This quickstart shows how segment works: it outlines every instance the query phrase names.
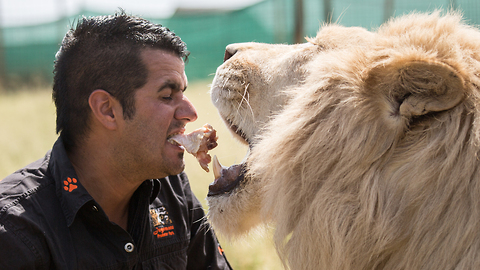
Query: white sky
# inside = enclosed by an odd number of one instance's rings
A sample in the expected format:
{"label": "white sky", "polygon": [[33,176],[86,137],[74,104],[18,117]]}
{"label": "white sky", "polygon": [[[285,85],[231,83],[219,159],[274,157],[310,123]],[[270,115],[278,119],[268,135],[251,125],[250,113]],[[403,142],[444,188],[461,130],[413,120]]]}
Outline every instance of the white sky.
{"label": "white sky", "polygon": [[63,13],[69,15],[78,13],[82,8],[94,11],[110,13],[117,11],[119,7],[123,8],[127,13],[142,16],[154,18],[166,18],[171,16],[177,8],[223,9],[235,9],[242,8],[261,1],[262,0],[0,0],[0,25],[7,26],[31,25],[33,24],[54,21],[60,18]]}

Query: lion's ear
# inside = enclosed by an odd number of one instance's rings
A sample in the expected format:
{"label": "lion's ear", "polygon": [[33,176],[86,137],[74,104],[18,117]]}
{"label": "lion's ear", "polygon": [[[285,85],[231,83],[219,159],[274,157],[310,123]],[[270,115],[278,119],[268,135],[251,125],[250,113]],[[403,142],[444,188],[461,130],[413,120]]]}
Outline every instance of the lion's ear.
{"label": "lion's ear", "polygon": [[423,62],[412,62],[399,69],[399,86],[406,92],[405,98],[400,106],[400,114],[407,117],[423,115],[430,112],[434,112],[443,111],[451,108],[458,104],[464,97],[464,93],[463,89],[464,83],[460,76],[458,76],[453,68],[444,64]]}
{"label": "lion's ear", "polygon": [[464,82],[460,75],[451,67],[443,63],[422,61],[408,61],[410,62],[397,63],[384,66],[381,68],[376,68],[373,75],[377,84],[374,88],[380,87],[382,88],[387,87],[389,94],[398,104],[399,114],[405,117],[419,116],[432,112],[437,112],[447,110],[457,105],[464,97]]}

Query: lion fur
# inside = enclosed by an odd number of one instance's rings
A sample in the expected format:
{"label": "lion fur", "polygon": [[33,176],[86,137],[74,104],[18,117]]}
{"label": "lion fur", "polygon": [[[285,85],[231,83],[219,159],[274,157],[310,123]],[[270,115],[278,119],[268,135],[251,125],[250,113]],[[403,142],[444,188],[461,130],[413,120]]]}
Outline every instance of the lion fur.
{"label": "lion fur", "polygon": [[[460,14],[435,12],[431,14],[412,14],[391,20],[374,32],[335,25],[324,26],[309,42],[322,48],[304,67],[309,72],[300,84],[284,90],[287,100],[283,109],[270,116],[268,121],[258,134],[247,163],[249,180],[233,195],[208,201],[211,208],[209,215],[215,227],[228,236],[240,235],[262,222],[275,225],[274,239],[281,259],[292,269],[480,269],[480,165],[478,155],[480,143],[480,90],[480,31],[463,23]],[[249,103],[253,110],[262,104]]]}

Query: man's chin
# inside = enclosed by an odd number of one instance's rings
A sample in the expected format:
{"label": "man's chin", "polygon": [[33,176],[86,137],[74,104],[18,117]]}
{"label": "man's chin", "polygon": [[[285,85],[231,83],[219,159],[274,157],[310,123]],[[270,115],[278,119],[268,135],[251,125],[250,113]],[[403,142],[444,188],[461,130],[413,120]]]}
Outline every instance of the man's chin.
{"label": "man's chin", "polygon": [[164,169],[166,169],[165,172],[166,173],[169,175],[175,175],[179,174],[183,172],[185,168],[185,163],[183,159],[184,158],[177,160],[177,162],[172,163],[171,162],[169,166]]}
{"label": "man's chin", "polygon": [[179,174],[183,172],[185,168],[185,164],[183,162],[182,165],[176,170],[172,170],[172,172],[168,175],[175,175]]}

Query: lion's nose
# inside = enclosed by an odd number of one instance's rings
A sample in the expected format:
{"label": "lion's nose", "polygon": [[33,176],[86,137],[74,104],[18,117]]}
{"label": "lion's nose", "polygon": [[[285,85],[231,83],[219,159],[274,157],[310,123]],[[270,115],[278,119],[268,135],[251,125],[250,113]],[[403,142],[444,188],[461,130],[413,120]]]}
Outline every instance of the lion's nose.
{"label": "lion's nose", "polygon": [[226,51],[225,49],[224,62],[231,58],[238,50],[234,48],[231,46],[227,46]]}

